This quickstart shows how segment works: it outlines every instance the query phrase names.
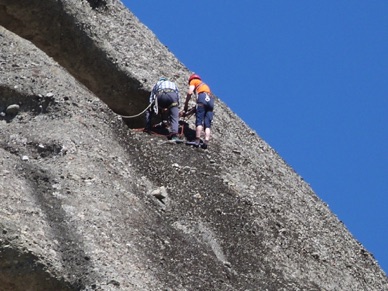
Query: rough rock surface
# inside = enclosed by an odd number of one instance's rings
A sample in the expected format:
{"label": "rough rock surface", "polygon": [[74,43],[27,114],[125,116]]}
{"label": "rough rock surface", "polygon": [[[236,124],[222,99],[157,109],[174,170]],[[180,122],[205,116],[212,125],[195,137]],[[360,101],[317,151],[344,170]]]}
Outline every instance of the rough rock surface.
{"label": "rough rock surface", "polygon": [[[164,137],[148,135],[133,129],[142,125],[142,118],[122,120],[116,113],[133,115],[145,108],[152,84],[161,74],[174,79],[183,91],[189,71],[119,1],[0,0],[0,99],[0,290],[388,290],[388,279],[371,254],[355,240],[346,228],[303,180],[280,158],[278,154],[217,98],[214,137],[208,150],[204,150],[168,143]],[[192,120],[185,126],[189,135]]]}

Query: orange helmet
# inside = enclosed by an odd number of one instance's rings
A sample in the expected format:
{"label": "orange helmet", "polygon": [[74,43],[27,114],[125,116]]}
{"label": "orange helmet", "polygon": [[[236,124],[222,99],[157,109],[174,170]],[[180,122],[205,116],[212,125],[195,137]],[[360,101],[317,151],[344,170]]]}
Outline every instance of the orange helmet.
{"label": "orange helmet", "polygon": [[190,80],[197,79],[201,80],[201,77],[200,76],[196,74],[193,74],[189,77],[188,82],[189,83],[192,81]]}

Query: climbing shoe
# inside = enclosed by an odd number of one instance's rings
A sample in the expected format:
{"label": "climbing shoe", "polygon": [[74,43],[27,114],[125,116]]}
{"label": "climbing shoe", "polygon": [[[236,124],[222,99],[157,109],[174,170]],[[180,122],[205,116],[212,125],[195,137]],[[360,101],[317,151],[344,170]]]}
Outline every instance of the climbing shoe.
{"label": "climbing shoe", "polygon": [[193,141],[188,141],[187,140],[186,145],[190,145],[195,147],[199,147],[200,146],[200,142],[199,142],[195,140]]}
{"label": "climbing shoe", "polygon": [[179,143],[183,143],[184,141],[177,136],[173,136],[170,141],[172,142]]}

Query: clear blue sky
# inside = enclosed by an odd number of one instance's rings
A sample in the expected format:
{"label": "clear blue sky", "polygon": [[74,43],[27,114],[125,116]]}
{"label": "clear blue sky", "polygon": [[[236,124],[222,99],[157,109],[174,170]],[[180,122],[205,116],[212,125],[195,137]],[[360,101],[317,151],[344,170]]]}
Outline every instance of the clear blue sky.
{"label": "clear blue sky", "polygon": [[315,192],[344,223],[357,240],[361,242],[375,257],[384,271],[388,273],[388,31],[388,0],[321,1],[301,0],[297,1],[223,0],[199,0],[195,1],[173,0],[164,1],[146,0],[125,0],[124,4],[134,13],[185,66],[199,74],[210,86],[213,92],[220,98],[268,143],[276,150],[285,161],[309,183]]}

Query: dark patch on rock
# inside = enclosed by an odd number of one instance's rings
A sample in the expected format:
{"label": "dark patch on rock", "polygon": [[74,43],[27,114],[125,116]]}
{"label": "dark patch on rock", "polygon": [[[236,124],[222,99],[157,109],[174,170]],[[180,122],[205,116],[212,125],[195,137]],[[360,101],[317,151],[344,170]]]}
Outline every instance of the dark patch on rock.
{"label": "dark patch on rock", "polygon": [[107,2],[106,0],[87,0],[92,8],[94,9],[101,8],[106,8]]}
{"label": "dark patch on rock", "polygon": [[71,284],[65,280],[52,273],[52,270],[48,270],[47,266],[34,253],[22,248],[15,248],[9,240],[14,240],[18,238],[12,237],[14,233],[3,230],[2,235],[0,235],[0,274],[1,290],[5,291],[32,290],[50,290],[67,291],[79,289],[79,286]]}

